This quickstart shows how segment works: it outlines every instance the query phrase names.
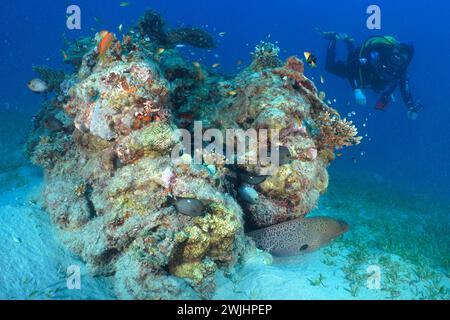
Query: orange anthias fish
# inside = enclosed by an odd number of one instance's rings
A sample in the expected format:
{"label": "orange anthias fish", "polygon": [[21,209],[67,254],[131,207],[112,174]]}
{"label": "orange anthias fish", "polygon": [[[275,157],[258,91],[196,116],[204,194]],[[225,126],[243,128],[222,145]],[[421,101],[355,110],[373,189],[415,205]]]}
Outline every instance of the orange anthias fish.
{"label": "orange anthias fish", "polygon": [[68,56],[66,52],[63,50],[61,50],[62,56],[63,54],[64,61],[68,60]]}
{"label": "orange anthias fish", "polygon": [[110,32],[106,30],[103,30],[99,32],[100,37],[102,38],[107,34]]}
{"label": "orange anthias fish", "polygon": [[114,37],[113,33],[104,31],[102,31],[101,34],[102,38],[98,45],[98,52],[99,56],[103,61],[106,52],[111,46]]}

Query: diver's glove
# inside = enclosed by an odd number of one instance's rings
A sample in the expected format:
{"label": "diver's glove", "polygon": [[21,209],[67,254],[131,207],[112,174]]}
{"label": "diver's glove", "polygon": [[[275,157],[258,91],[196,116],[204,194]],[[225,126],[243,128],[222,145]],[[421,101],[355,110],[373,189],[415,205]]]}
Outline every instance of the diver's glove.
{"label": "diver's glove", "polygon": [[412,120],[416,120],[419,112],[423,110],[423,105],[419,103],[410,102],[409,104],[408,102],[408,109],[407,114],[409,119]]}
{"label": "diver's glove", "polygon": [[354,96],[357,104],[360,105],[365,105],[367,102],[366,96],[364,94],[361,89],[355,89],[354,92]]}

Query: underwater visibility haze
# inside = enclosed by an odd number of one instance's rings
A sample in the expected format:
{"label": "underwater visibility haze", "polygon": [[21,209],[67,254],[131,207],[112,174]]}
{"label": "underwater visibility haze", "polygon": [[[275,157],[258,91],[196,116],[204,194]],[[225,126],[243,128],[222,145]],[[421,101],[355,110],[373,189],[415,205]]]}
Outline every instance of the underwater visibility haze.
{"label": "underwater visibility haze", "polygon": [[405,299],[448,300],[450,296],[450,79],[450,5],[445,1],[273,1],[269,0],[225,1],[137,1],[3,1],[0,5],[1,32],[0,45],[0,240],[0,299],[108,299],[172,300],[177,299]]}

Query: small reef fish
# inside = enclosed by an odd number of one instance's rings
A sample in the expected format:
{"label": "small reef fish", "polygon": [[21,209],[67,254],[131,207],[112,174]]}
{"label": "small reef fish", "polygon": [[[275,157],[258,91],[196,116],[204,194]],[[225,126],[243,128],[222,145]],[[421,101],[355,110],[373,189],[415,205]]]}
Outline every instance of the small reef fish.
{"label": "small reef fish", "polygon": [[166,48],[160,48],[157,50],[157,54],[160,55],[164,53],[165,49]]}
{"label": "small reef fish", "polygon": [[230,90],[229,92],[228,90],[228,95],[233,96],[237,94],[237,91],[235,90]]}
{"label": "small reef fish", "polygon": [[123,30],[123,26],[121,23],[118,27],[119,34],[120,32],[121,34]]}
{"label": "small reef fish", "polygon": [[269,176],[267,175],[255,175],[245,171],[239,174],[239,180],[243,183],[251,185],[258,185],[264,182]]}
{"label": "small reef fish", "polygon": [[68,60],[68,56],[66,52],[63,50],[61,50],[61,53],[64,59],[64,60]]}
{"label": "small reef fish", "polygon": [[[294,158],[288,148],[284,146],[279,146],[277,147],[276,147],[278,154],[278,165],[281,166],[282,166],[286,164],[291,163]],[[271,157],[271,152],[269,152],[269,156]]]}
{"label": "small reef fish", "polygon": [[212,68],[218,68],[220,65],[220,63],[216,63],[212,65]]}
{"label": "small reef fish", "polygon": [[259,195],[257,191],[252,187],[249,185],[243,185],[239,187],[238,192],[241,199],[248,203],[252,204],[256,204],[257,203],[259,199]]}
{"label": "small reef fish", "polygon": [[195,61],[194,60],[193,64],[196,71],[196,77],[198,81],[203,81],[205,79],[205,75],[203,74],[201,66],[199,62]]}
{"label": "small reef fish", "polygon": [[15,243],[22,243],[22,239],[18,237],[14,237],[14,235],[12,238]]}
{"label": "small reef fish", "polygon": [[102,38],[99,43],[98,46],[98,53],[100,58],[103,59],[107,51],[111,46],[114,37],[113,33],[105,31],[102,31],[100,34]]}
{"label": "small reef fish", "polygon": [[279,159],[278,159],[280,167],[281,166],[290,163],[293,159],[293,158],[288,148],[284,146],[279,146],[278,149]]}
{"label": "small reef fish", "polygon": [[325,81],[323,76],[320,76],[320,80],[321,84],[324,84]]}
{"label": "small reef fish", "polygon": [[222,37],[227,33],[225,32],[220,32],[219,35],[221,37]]}
{"label": "small reef fish", "polygon": [[99,32],[100,37],[102,38],[110,32],[106,30],[103,30]]}
{"label": "small reef fish", "polygon": [[40,79],[36,78],[29,81],[27,85],[30,90],[36,93],[44,93],[48,92],[49,88],[47,83]]}
{"label": "small reef fish", "polygon": [[313,68],[317,67],[317,63],[316,65],[317,60],[315,56],[309,52],[304,52],[304,56],[308,65]]}
{"label": "small reef fish", "polygon": [[188,198],[178,197],[177,198],[172,201],[174,201],[174,205],[176,209],[179,213],[193,217],[202,216],[204,216],[205,212],[205,207],[201,201],[197,199],[192,198]]}
{"label": "small reef fish", "polygon": [[326,245],[344,233],[348,230],[348,225],[342,221],[327,217],[314,217],[312,218],[300,218],[273,225],[268,227],[250,232],[246,234],[254,240],[257,247],[267,251],[275,256],[292,256],[313,251],[321,247]]}
{"label": "small reef fish", "polygon": [[62,122],[54,117],[52,116],[50,117],[49,117],[43,121],[44,126],[51,132],[56,132],[63,131],[64,127]]}
{"label": "small reef fish", "polygon": [[130,5],[130,3],[128,2],[121,2],[120,5],[120,7],[126,7]]}
{"label": "small reef fish", "polygon": [[326,93],[324,91],[320,91],[318,95],[319,99],[323,101],[323,99],[324,101],[326,97]]}

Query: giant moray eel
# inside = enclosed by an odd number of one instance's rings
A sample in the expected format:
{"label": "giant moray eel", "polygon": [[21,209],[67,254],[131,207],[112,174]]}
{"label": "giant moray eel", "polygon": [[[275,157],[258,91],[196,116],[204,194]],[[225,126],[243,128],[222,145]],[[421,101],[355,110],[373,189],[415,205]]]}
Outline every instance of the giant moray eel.
{"label": "giant moray eel", "polygon": [[297,255],[303,253],[310,252],[329,243],[348,230],[348,226],[345,222],[326,217],[315,217],[311,218],[302,218],[291,220],[247,233],[255,242],[256,246],[261,249],[265,250],[276,256],[286,256]]}

